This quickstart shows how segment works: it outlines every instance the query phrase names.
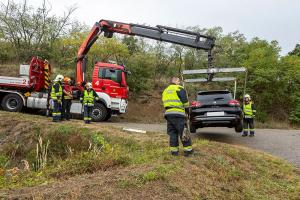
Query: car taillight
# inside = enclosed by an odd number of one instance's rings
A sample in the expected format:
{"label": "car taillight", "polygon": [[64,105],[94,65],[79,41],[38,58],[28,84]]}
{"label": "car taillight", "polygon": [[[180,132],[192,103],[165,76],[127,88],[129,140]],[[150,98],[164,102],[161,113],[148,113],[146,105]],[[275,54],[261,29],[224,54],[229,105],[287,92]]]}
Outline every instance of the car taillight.
{"label": "car taillight", "polygon": [[201,103],[197,101],[193,101],[191,104],[191,107],[200,107],[201,105]]}
{"label": "car taillight", "polygon": [[228,103],[229,105],[234,106],[240,106],[240,105],[239,101],[235,100],[230,100]]}

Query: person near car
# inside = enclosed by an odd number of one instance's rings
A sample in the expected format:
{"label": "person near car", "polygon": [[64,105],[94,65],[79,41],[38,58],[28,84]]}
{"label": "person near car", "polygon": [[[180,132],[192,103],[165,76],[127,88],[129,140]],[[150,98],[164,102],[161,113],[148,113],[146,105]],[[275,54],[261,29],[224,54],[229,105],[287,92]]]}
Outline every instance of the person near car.
{"label": "person near car", "polygon": [[61,111],[62,97],[63,93],[62,84],[64,77],[64,76],[60,74],[58,75],[57,75],[51,87],[51,91],[50,94],[51,98],[53,101],[53,113],[52,111],[53,122],[59,122],[61,119]]}
{"label": "person near car", "polygon": [[254,123],[254,118],[256,113],[256,109],[254,103],[253,103],[249,94],[246,94],[244,97],[244,102],[242,108],[244,116],[243,119],[243,124],[244,128],[243,131],[243,135],[241,136],[248,136],[249,131],[250,133],[249,137],[250,136],[254,136],[255,132]]}
{"label": "person near car", "polygon": [[64,79],[63,92],[62,112],[62,119],[66,119],[68,122],[71,118],[71,114],[70,111],[73,97],[72,93],[72,89],[71,80],[69,77],[65,77]]}
{"label": "person near car", "polygon": [[182,140],[182,137],[185,125],[186,119],[186,112],[188,112],[189,103],[186,92],[182,86],[180,86],[180,79],[177,77],[172,77],[171,80],[171,84],[163,91],[162,96],[163,105],[165,109],[165,118],[167,121],[167,132],[170,138],[169,142],[171,155],[178,156],[179,154],[179,138],[180,138],[183,146],[184,154],[187,157],[193,153],[191,137],[187,140]]}
{"label": "person near car", "polygon": [[80,102],[83,104],[84,108],[84,121],[87,125],[88,124],[91,122],[92,118],[92,112],[94,105],[95,100],[99,100],[99,98],[97,94],[92,88],[92,83],[88,82],[87,84],[86,82],[85,88],[82,94],[81,93]]}

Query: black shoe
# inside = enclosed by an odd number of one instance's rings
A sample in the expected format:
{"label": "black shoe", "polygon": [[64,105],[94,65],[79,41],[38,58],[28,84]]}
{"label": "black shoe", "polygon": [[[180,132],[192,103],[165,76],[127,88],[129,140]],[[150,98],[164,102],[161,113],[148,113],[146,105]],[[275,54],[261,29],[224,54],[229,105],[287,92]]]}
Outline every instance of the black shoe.
{"label": "black shoe", "polygon": [[254,137],[254,134],[250,134],[249,137]]}
{"label": "black shoe", "polygon": [[178,156],[179,154],[179,152],[171,152],[171,155],[174,156]]}
{"label": "black shoe", "polygon": [[193,150],[191,151],[186,151],[184,152],[184,156],[187,157],[191,156],[194,152]]}
{"label": "black shoe", "polygon": [[243,133],[242,136],[243,137],[245,137],[249,135],[247,133]]}

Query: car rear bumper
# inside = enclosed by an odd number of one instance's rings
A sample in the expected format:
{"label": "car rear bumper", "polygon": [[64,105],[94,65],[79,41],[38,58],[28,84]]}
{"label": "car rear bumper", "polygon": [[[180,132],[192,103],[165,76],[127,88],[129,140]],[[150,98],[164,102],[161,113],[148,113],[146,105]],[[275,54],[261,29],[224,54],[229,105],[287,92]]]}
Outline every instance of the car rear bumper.
{"label": "car rear bumper", "polygon": [[196,127],[208,127],[213,126],[228,127],[232,127],[241,122],[241,117],[237,115],[233,115],[231,116],[216,116],[212,117],[202,116],[196,116],[191,119],[191,123]]}
{"label": "car rear bumper", "polygon": [[238,117],[233,116],[229,116],[227,117],[208,117],[210,118],[206,117],[208,118],[202,117],[196,117],[192,120],[194,121],[197,122],[201,121],[199,122],[220,122],[222,121],[227,122],[236,121],[236,118]]}

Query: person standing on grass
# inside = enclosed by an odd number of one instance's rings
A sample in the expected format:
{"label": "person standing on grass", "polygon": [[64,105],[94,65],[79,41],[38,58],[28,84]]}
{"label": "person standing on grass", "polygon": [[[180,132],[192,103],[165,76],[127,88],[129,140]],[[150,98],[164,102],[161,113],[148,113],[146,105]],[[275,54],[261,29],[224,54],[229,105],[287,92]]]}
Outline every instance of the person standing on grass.
{"label": "person standing on grass", "polygon": [[162,96],[163,105],[165,109],[165,118],[167,121],[167,132],[170,137],[170,151],[172,156],[178,156],[179,152],[179,137],[183,145],[184,152],[184,156],[188,157],[193,153],[192,144],[191,138],[185,141],[182,137],[185,125],[186,117],[186,112],[188,112],[189,103],[186,92],[182,86],[180,86],[180,79],[177,77],[173,77],[169,86],[163,91]]}
{"label": "person standing on grass", "polygon": [[250,135],[248,136],[252,137],[255,135],[254,122],[254,118],[256,113],[256,109],[253,102],[252,102],[249,94],[246,94],[244,97],[244,102],[242,108],[244,116],[243,119],[243,127],[244,125],[243,133],[243,137],[247,136],[249,131],[250,131]]}

